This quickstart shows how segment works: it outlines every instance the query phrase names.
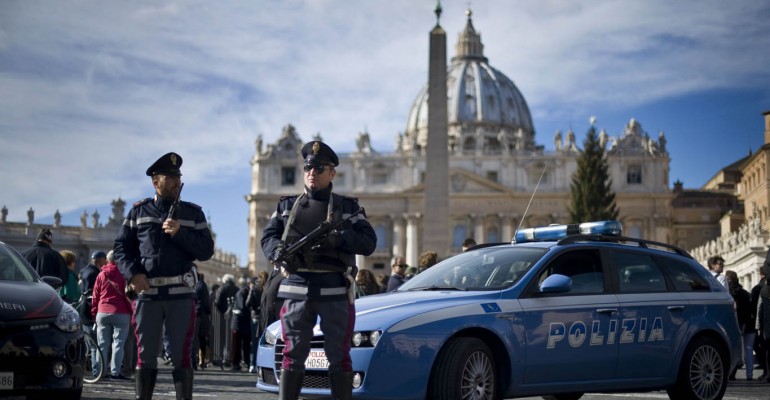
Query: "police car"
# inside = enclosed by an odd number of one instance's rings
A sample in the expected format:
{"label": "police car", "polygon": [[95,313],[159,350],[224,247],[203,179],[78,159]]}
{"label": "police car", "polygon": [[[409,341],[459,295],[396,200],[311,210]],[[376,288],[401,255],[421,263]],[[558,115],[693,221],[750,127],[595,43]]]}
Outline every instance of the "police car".
{"label": "police car", "polygon": [[[354,378],[354,399],[493,399],[544,395],[552,399],[578,399],[586,392],[613,392],[666,390],[671,399],[721,399],[725,392],[730,371],[740,362],[740,334],[731,297],[706,269],[684,251],[671,245],[621,236],[621,224],[613,221],[525,229],[517,232],[511,244],[483,245],[443,261],[411,279],[393,293],[363,297],[356,301],[356,324],[351,349]],[[283,344],[280,322],[270,325],[259,342],[257,388],[277,393]],[[311,354],[307,361],[302,396],[330,396],[323,345],[323,332],[316,326]]]}
{"label": "police car", "polygon": [[86,348],[79,313],[62,299],[52,286],[61,287],[61,280],[56,277],[40,277],[24,258],[8,245],[0,241],[0,397],[19,396],[26,395],[27,399],[81,399]]}

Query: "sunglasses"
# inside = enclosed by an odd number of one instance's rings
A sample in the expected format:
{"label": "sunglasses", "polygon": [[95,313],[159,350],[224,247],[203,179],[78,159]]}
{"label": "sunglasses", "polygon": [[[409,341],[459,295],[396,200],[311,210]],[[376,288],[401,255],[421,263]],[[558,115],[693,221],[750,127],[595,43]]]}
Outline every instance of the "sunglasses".
{"label": "sunglasses", "polygon": [[304,165],[303,170],[306,172],[311,172],[309,171],[314,170],[319,174],[323,174],[327,169],[331,170],[333,168],[329,165]]}

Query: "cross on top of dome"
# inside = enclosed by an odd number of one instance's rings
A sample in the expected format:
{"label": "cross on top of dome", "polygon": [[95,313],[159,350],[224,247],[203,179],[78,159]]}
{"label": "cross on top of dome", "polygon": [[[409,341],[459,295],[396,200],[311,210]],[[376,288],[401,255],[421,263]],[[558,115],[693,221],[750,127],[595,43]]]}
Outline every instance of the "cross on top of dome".
{"label": "cross on top of dome", "polygon": [[465,29],[459,34],[456,46],[456,55],[452,60],[471,58],[480,59],[486,61],[486,59],[483,54],[483,45],[481,41],[480,34],[476,32],[472,22],[472,11],[469,7],[465,12],[468,18]]}

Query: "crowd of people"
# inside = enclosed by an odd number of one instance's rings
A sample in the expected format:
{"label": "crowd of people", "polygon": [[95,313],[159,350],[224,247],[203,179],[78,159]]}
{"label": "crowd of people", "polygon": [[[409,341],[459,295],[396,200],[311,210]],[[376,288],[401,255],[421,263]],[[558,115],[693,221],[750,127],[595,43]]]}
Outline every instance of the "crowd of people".
{"label": "crowd of people", "polygon": [[770,383],[770,375],[768,375],[768,367],[770,363],[770,353],[767,348],[770,343],[770,286],[767,285],[766,276],[770,266],[770,252],[768,257],[758,270],[761,280],[749,291],[742,286],[736,272],[731,270],[725,270],[725,260],[720,256],[711,257],[707,261],[707,267],[716,280],[726,287],[733,298],[743,346],[742,363],[732,370],[729,376],[729,380],[736,380],[738,370],[744,367],[746,380],[751,381],[755,379],[755,365],[763,372],[756,379]]}
{"label": "crowd of people", "polygon": [[[40,233],[33,246],[22,254],[40,275],[64,277],[59,293],[62,299],[78,309],[85,332],[95,338],[105,361],[105,377],[115,380],[132,380],[137,361],[137,350],[132,323],[133,305],[125,291],[126,281],[115,262],[114,251],[94,251],[88,264],[80,270],[77,265],[77,255],[71,250],[56,251],[52,248],[53,236],[50,229],[45,228]],[[213,333],[212,307],[216,307],[220,314],[226,318],[227,331],[232,337],[222,341],[232,347],[215,350],[218,355],[227,354],[231,356],[231,360],[215,360],[219,364],[229,365],[231,370],[238,371],[245,369],[255,373],[257,340],[261,334],[259,327],[261,297],[269,274],[263,271],[253,278],[242,277],[238,286],[233,274],[225,274],[222,278],[223,285],[216,284],[209,290],[203,274],[199,273],[195,288],[195,302],[196,330],[193,340],[191,357],[194,369],[207,368],[211,363],[210,339]],[[165,363],[171,363],[166,343],[158,356]],[[63,272],[61,266],[67,267]]]}
{"label": "crowd of people", "polygon": [[[426,251],[419,255],[418,266],[409,266],[402,255],[393,257],[391,264],[391,275],[379,274],[376,278],[370,270],[359,270],[356,279],[360,294],[367,295],[390,292],[395,290],[411,278],[434,265],[438,262],[438,253],[434,251]],[[477,244],[475,239],[468,237],[462,243],[462,252],[466,251]]]}

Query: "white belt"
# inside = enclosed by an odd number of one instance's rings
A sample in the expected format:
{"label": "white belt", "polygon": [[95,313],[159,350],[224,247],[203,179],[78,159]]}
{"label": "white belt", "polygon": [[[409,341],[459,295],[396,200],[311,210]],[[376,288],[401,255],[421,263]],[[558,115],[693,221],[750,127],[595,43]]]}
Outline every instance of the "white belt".
{"label": "white belt", "polygon": [[[180,287],[173,287],[168,289],[168,294],[172,295],[177,294],[195,293],[194,289],[182,286]],[[143,291],[139,294],[146,295],[155,295],[159,294],[158,289],[154,287]]]}
{"label": "white belt", "polygon": [[148,281],[149,285],[153,287],[165,286],[177,284],[183,284],[183,275],[179,275],[181,276],[163,277],[149,278]]}

